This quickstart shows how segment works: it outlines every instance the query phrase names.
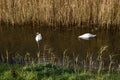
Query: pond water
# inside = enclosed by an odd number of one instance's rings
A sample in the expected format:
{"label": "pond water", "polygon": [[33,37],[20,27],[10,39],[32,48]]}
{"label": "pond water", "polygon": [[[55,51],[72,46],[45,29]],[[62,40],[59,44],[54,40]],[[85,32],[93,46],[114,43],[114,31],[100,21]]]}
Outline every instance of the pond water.
{"label": "pond water", "polygon": [[[9,57],[10,56],[14,55],[18,53],[21,55],[25,55],[27,52],[29,53],[31,57],[36,57],[38,50],[39,52],[40,49],[41,53],[46,51],[49,50],[54,53],[57,58],[62,58],[64,50],[65,52],[66,50],[66,54],[70,56],[72,60],[75,57],[73,56],[78,56],[82,59],[83,58],[88,54],[92,54],[95,55],[100,53],[100,51],[101,47],[105,46],[109,46],[108,47],[104,52],[104,55],[108,56],[109,54],[113,55],[117,55],[119,56],[115,58],[119,63],[120,61],[120,57],[119,59],[120,51],[120,31],[116,31],[110,30],[109,31],[105,30],[95,30],[85,29],[67,30],[51,30],[43,28],[37,28],[35,29],[29,26],[25,27],[19,27],[21,28],[15,27],[4,27],[2,26],[0,30],[0,56],[3,55],[5,56],[6,55],[6,51],[7,49],[9,53]],[[94,38],[89,40],[86,40],[78,39],[78,36],[82,34],[87,33],[87,32],[98,35]],[[40,32],[41,33],[43,38],[40,42],[40,46],[39,50],[37,44],[35,40],[36,32]],[[47,54],[46,52],[46,55],[48,58]]]}

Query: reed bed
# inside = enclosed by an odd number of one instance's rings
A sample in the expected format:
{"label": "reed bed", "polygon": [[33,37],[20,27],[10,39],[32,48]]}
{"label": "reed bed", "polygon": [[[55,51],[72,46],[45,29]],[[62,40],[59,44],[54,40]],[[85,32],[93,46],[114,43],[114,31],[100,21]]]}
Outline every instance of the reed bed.
{"label": "reed bed", "polygon": [[[15,25],[15,24],[19,25],[23,25],[32,24],[33,26],[36,25],[45,25],[50,26],[61,27],[61,26],[69,28],[70,27],[76,27],[74,26],[80,27],[84,27],[80,25],[93,25],[101,27],[110,28],[111,25],[114,28],[120,25],[120,0],[46,0],[48,1],[44,0],[0,0],[0,20],[1,24],[10,24]],[[92,26],[87,26],[90,27]]]}

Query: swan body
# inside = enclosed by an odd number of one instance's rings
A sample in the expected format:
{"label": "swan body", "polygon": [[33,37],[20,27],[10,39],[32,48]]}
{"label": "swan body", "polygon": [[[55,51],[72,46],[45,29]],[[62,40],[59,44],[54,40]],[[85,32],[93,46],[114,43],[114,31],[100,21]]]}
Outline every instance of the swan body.
{"label": "swan body", "polygon": [[35,39],[37,43],[38,47],[39,50],[39,41],[42,40],[42,35],[38,32],[37,31]]}
{"label": "swan body", "polygon": [[42,37],[40,33],[38,31],[35,38],[36,42],[40,42],[38,41],[42,40]]}
{"label": "swan body", "polygon": [[90,38],[94,38],[96,35],[90,33],[86,33],[77,37],[85,40],[89,40]]}

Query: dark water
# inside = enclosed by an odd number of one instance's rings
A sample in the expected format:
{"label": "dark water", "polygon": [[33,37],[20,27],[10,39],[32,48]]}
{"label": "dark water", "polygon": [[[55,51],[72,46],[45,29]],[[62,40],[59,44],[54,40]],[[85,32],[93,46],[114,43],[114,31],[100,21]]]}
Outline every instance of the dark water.
{"label": "dark water", "polygon": [[[95,55],[100,53],[100,48],[104,46],[108,46],[108,48],[104,51],[104,55],[108,56],[109,54],[113,55],[117,55],[119,56],[115,58],[119,63],[120,59],[119,57],[120,53],[120,31],[115,31],[111,30],[107,31],[103,30],[94,30],[86,29],[68,30],[55,30],[43,29],[39,28],[35,29],[28,26],[28,27],[19,28],[17,27],[12,28],[10,27],[5,27],[2,26],[1,30],[0,28],[0,55],[4,55],[4,57],[7,49],[9,53],[9,57],[10,56],[14,55],[18,53],[21,55],[25,55],[28,51],[29,52],[31,57],[36,57],[37,54],[35,54],[39,51],[38,49],[36,41],[35,43],[35,38],[36,32],[40,32],[41,33],[43,38],[40,43],[40,51],[43,52],[44,52],[51,49],[53,53],[54,53],[57,58],[61,58],[63,56],[63,52],[66,50],[67,56],[68,54],[71,58],[71,59],[75,56],[80,56],[78,57],[82,58],[86,56],[86,54],[91,54]],[[78,36],[87,32],[98,35],[94,38],[93,39],[87,40],[78,39]],[[47,53],[46,54],[47,56]]]}

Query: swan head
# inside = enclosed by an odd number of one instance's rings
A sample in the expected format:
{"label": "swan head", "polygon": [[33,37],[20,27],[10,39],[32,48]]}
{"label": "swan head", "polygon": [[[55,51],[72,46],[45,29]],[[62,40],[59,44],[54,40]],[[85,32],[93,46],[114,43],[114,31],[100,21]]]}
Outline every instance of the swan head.
{"label": "swan head", "polygon": [[41,33],[37,32],[36,35],[37,35]]}

